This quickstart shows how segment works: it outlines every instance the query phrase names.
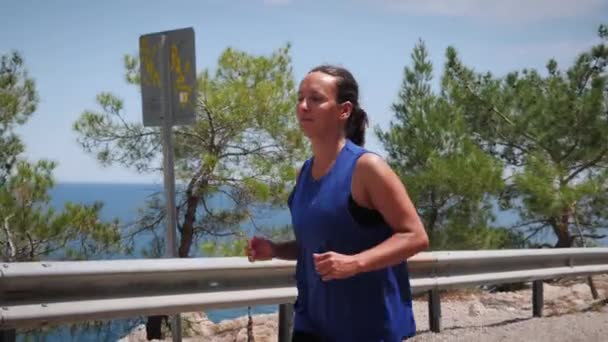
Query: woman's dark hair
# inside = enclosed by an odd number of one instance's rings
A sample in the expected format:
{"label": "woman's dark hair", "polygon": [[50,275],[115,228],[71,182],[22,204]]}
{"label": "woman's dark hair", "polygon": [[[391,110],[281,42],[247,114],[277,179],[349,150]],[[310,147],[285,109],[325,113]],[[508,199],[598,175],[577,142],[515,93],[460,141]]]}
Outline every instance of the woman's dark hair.
{"label": "woman's dark hair", "polygon": [[348,101],[352,103],[353,107],[350,115],[346,122],[345,133],[346,137],[359,146],[363,146],[365,142],[365,131],[368,124],[368,117],[366,112],[359,106],[359,87],[353,75],[345,68],[329,65],[322,65],[314,68],[309,72],[321,72],[333,76],[337,78],[336,86],[337,90],[337,102],[342,103]]}

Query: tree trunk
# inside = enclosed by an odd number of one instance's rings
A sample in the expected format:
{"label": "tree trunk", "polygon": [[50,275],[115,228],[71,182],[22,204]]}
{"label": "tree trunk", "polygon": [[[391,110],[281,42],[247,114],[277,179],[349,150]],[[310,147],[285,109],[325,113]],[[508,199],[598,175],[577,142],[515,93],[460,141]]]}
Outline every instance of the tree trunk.
{"label": "tree trunk", "polygon": [[162,331],[162,321],[168,319],[168,317],[163,315],[157,316],[149,316],[146,323],[146,334],[147,340],[154,340],[152,339],[163,340]]}
{"label": "tree trunk", "polygon": [[423,218],[425,229],[430,239],[431,244],[435,244],[438,236],[436,234],[435,228],[439,217],[439,213],[440,205],[437,203],[435,193],[434,191],[431,191],[429,200],[431,209],[427,212],[425,214]]}
{"label": "tree trunk", "polygon": [[[189,254],[193,239],[194,226],[197,208],[200,201],[200,196],[194,194],[194,187],[195,181],[193,180],[190,184],[186,192],[187,200],[186,211],[180,235],[180,245],[178,251],[178,256],[181,258],[186,258]],[[162,319],[168,320],[168,316],[149,316],[146,324],[147,340],[158,339],[162,339],[161,334]]]}
{"label": "tree trunk", "polygon": [[249,305],[248,310],[248,315],[247,334],[247,342],[255,342],[254,336],[253,333],[253,321],[251,312],[251,308]]}
{"label": "tree trunk", "polygon": [[561,216],[551,218],[550,221],[558,240],[554,248],[567,248],[572,247],[573,239],[569,231],[569,223],[570,211],[567,209],[565,209]]}
{"label": "tree trunk", "polygon": [[190,189],[188,189],[187,194],[187,203],[185,216],[181,231],[180,244],[178,252],[180,258],[184,258],[188,257],[191,246],[193,240],[194,224],[196,216],[197,207],[200,201],[200,196],[194,195]]}
{"label": "tree trunk", "polygon": [[428,216],[427,222],[428,222],[427,226],[426,227],[427,232],[432,233],[435,231],[435,227],[438,219],[438,215],[439,209],[435,207],[433,207],[433,208]]}

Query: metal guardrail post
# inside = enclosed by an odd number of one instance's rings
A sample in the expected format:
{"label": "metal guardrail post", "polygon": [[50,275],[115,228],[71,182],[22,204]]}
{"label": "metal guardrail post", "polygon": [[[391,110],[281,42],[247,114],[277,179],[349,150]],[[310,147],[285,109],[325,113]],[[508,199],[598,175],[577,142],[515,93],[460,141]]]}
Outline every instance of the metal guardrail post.
{"label": "metal guardrail post", "polygon": [[543,307],[544,303],[543,298],[543,281],[541,280],[535,280],[537,281],[533,281],[533,286],[532,290],[533,296],[532,300],[533,302],[533,316],[536,317],[542,317],[543,311]]}
{"label": "metal guardrail post", "polygon": [[172,330],[171,335],[172,333],[172,341],[175,342],[182,342],[182,331],[181,316],[182,315],[178,314],[170,317],[170,325]]}
{"label": "metal guardrail post", "polygon": [[16,331],[15,329],[11,329],[9,330],[0,330],[0,342],[15,342],[16,340]]}
{"label": "metal guardrail post", "polygon": [[599,297],[599,295],[595,286],[593,280],[592,276],[589,275],[587,278],[588,284],[591,290],[592,296],[594,300],[597,300]]}
{"label": "metal guardrail post", "polygon": [[279,316],[278,339],[279,342],[287,342],[291,341],[291,337],[293,324],[293,304],[279,304]]}
{"label": "metal guardrail post", "polygon": [[438,289],[433,289],[429,291],[428,296],[429,322],[429,326],[431,331],[437,333],[441,331],[441,307],[439,291]]}

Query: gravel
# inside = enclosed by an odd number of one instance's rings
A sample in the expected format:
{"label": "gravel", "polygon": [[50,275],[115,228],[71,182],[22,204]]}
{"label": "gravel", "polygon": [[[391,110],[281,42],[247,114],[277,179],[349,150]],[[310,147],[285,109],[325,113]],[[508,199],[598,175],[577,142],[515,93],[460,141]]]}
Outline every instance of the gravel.
{"label": "gravel", "polygon": [[414,310],[417,323],[417,335],[408,341],[420,342],[433,341],[513,341],[521,340],[530,341],[608,341],[608,307],[605,299],[608,292],[608,276],[601,276],[594,279],[601,299],[593,300],[589,286],[585,283],[577,282],[565,286],[544,284],[544,297],[543,318],[532,318],[531,295],[530,289],[513,292],[485,293],[463,293],[454,298],[442,299],[442,305],[441,333],[429,332],[427,301],[414,301]]}
{"label": "gravel", "polygon": [[475,324],[464,327],[452,327],[444,329],[441,333],[437,334],[430,332],[421,332],[411,340],[416,342],[427,341],[515,341],[519,340],[543,342],[566,341],[608,341],[608,311],[604,310],[600,312],[589,312],[542,318],[525,318],[513,321],[505,321],[494,324],[487,324],[475,326]]}

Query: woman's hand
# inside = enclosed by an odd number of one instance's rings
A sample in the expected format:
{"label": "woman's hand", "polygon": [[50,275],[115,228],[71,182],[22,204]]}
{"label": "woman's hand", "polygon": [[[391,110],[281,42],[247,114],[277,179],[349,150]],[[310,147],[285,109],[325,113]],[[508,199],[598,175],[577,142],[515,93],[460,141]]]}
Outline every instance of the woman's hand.
{"label": "woman's hand", "polygon": [[275,255],[275,250],[274,243],[267,239],[255,236],[250,241],[249,239],[246,253],[249,259],[249,261],[253,262],[259,260],[268,260],[272,259]]}
{"label": "woman's hand", "polygon": [[321,277],[323,281],[326,281],[334,279],[342,279],[352,277],[360,272],[360,262],[356,256],[340,254],[333,252],[325,252],[327,253],[313,254],[314,265],[316,270]]}

